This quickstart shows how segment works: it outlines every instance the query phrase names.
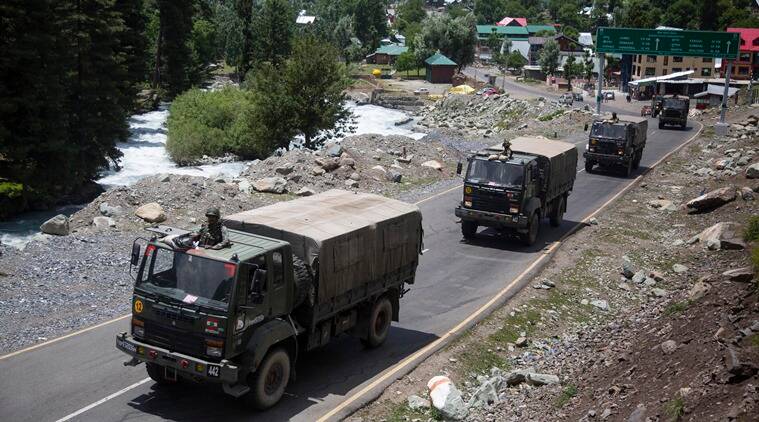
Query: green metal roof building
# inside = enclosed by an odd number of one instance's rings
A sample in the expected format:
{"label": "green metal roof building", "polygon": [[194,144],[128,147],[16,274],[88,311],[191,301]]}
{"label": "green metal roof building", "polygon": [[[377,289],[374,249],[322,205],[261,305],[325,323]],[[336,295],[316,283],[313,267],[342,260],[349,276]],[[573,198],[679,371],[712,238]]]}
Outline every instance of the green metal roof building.
{"label": "green metal roof building", "polygon": [[458,65],[453,61],[438,51],[438,52],[425,60],[426,70],[426,80],[432,83],[450,83]]}

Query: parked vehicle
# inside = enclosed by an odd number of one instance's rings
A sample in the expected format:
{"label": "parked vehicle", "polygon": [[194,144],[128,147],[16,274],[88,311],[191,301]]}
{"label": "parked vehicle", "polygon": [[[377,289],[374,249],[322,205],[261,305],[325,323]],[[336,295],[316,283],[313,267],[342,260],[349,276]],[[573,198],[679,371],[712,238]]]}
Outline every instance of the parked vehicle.
{"label": "parked vehicle", "polygon": [[614,166],[623,168],[626,176],[630,176],[633,169],[638,169],[647,140],[647,130],[648,122],[645,117],[629,116],[619,116],[615,118],[594,121],[590,130],[588,143],[584,155],[586,172],[591,173],[596,164],[604,166]]}
{"label": "parked vehicle", "polygon": [[573,93],[573,97],[574,101],[582,102],[584,101],[582,93]]}
{"label": "parked vehicle", "polygon": [[562,104],[570,106],[573,104],[573,94],[569,93],[565,93],[560,96],[559,100],[559,104]]}
{"label": "parked vehicle", "polygon": [[604,98],[607,100],[614,100],[615,98],[615,93],[612,91],[605,91],[607,92],[603,92]]}
{"label": "parked vehicle", "polygon": [[666,125],[675,125],[680,126],[681,129],[685,129],[687,125],[687,121],[689,110],[689,98],[673,96],[675,97],[666,97],[662,99],[661,106],[661,111],[659,117],[659,129],[663,129]]}
{"label": "parked vehicle", "polygon": [[653,111],[652,110],[652,106],[648,105],[646,105],[641,108],[641,114],[640,114],[642,117],[647,116],[651,116]]}
{"label": "parked vehicle", "polygon": [[417,95],[428,95],[429,93],[429,89],[427,88],[419,88],[415,90],[414,89],[414,94]]}
{"label": "parked vehicle", "polygon": [[326,345],[331,339],[343,333],[354,335],[367,347],[379,347],[387,338],[391,321],[399,319],[399,300],[414,281],[422,245],[421,213],[416,206],[376,195],[332,190],[321,194],[239,213],[224,219],[232,246],[217,250],[185,247],[187,231],[163,226],[150,229],[155,235],[148,241],[143,255],[136,240],[132,250],[131,267],[138,266],[132,304],[131,332],[118,334],[116,347],[133,358],[125,364],[132,366],[145,362],[149,376],[159,384],[173,383],[180,379],[221,384],[225,393],[238,397],[242,396],[257,409],[269,408],[279,401],[293,373],[293,365],[302,352]]}
{"label": "parked vehicle", "polygon": [[[566,209],[567,199],[572,191],[577,172],[576,168],[578,157],[577,149],[572,143],[537,137],[520,137],[510,141],[508,149],[501,145],[496,145],[469,157],[464,181],[463,200],[455,210],[455,215],[461,219],[461,228],[463,236],[468,239],[475,237],[479,226],[493,227],[503,232],[518,235],[524,244],[533,245],[537,239],[542,218],[548,217],[552,226],[559,227]],[[461,174],[463,164],[456,171]]]}

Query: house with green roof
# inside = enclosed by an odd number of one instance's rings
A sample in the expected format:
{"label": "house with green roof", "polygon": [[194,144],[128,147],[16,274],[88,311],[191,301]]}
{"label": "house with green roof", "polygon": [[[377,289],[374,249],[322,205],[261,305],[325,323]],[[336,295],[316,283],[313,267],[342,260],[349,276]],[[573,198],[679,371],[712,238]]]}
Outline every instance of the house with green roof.
{"label": "house with green roof", "polygon": [[454,75],[458,66],[458,65],[439,51],[425,60],[426,72],[426,78],[428,82],[435,83],[451,83],[453,75]]}
{"label": "house with green roof", "polygon": [[500,38],[508,38],[512,43],[512,51],[517,49],[524,57],[526,48],[522,48],[522,44],[527,45],[528,38],[534,36],[537,32],[546,31],[556,34],[556,28],[552,25],[535,25],[529,24],[525,26],[511,25],[513,26],[493,25],[476,25],[478,37],[477,50],[478,57],[486,60],[492,57],[492,53],[488,44],[488,40],[493,33]]}
{"label": "house with green roof", "polygon": [[392,65],[402,53],[406,52],[410,49],[407,46],[399,44],[389,44],[381,46],[373,53],[366,57],[367,63],[376,64],[388,64]]}

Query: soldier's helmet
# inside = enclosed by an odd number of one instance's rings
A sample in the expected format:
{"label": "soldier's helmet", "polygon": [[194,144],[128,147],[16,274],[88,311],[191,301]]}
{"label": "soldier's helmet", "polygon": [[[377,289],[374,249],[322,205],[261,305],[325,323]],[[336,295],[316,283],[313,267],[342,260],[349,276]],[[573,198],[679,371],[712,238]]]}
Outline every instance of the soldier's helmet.
{"label": "soldier's helmet", "polygon": [[205,215],[206,217],[210,217],[212,216],[218,218],[220,218],[220,212],[218,208],[214,207],[209,207],[206,211]]}

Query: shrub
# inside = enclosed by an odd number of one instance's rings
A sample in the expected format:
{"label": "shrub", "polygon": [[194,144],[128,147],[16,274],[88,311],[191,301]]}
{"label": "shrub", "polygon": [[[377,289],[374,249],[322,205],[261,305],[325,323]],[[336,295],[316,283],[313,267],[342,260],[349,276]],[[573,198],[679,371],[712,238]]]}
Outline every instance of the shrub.
{"label": "shrub", "polygon": [[218,157],[229,153],[237,155],[244,159],[263,158],[268,156],[275,150],[263,137],[254,134],[255,111],[248,92],[236,88],[228,87],[218,91],[203,91],[196,89],[189,90],[176,98],[172,104],[167,124],[168,130],[167,150],[172,159],[180,165],[193,164],[204,155]]}
{"label": "shrub", "polygon": [[747,242],[751,242],[759,240],[759,215],[750,217],[745,230],[744,234],[744,238]]}

